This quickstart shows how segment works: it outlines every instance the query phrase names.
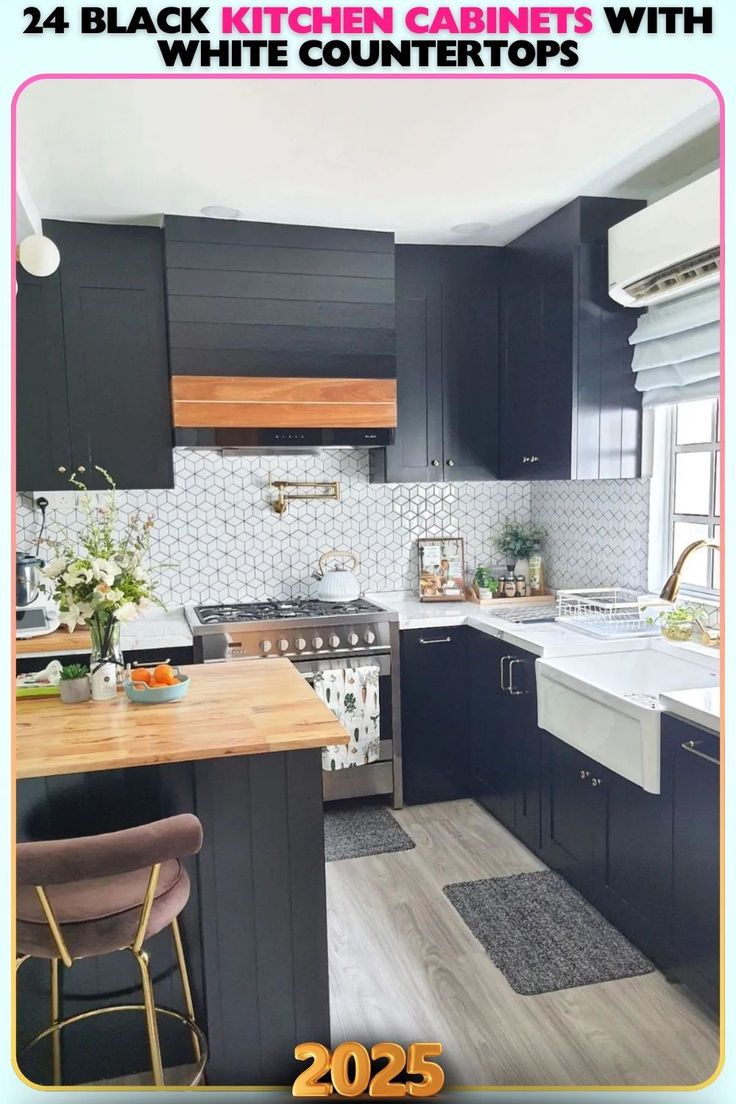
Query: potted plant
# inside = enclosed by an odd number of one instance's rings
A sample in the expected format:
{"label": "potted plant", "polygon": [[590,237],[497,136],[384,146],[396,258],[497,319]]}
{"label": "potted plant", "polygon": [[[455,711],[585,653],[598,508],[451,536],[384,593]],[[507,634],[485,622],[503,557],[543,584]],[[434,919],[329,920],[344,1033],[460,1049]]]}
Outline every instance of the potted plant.
{"label": "potted plant", "polygon": [[43,585],[59,606],[59,621],[71,631],[81,624],[87,624],[91,637],[90,679],[92,700],[106,700],[115,696],[123,662],[120,646],[120,624],[133,620],[152,603],[163,604],[155,597],[152,583],[144,563],[149,550],[153,517],[135,510],[124,520],[118,516],[115,483],[107,472],[97,467],[111,488],[101,505],[96,504],[83,483],[74,476],[69,480],[81,493],[82,524],[76,539],[68,534],[60,540],[49,541],[55,554],[42,571]]}
{"label": "potted plant", "polygon": [[63,667],[60,673],[59,690],[61,700],[67,704],[75,704],[89,701],[91,692],[89,674],[87,666],[75,663]]}
{"label": "potted plant", "polygon": [[528,557],[535,547],[543,542],[546,536],[546,531],[541,527],[534,525],[526,525],[512,521],[506,521],[499,536],[495,542],[496,547],[501,554],[505,556],[508,570],[518,575],[522,575],[528,579],[529,570]]}
{"label": "potted plant", "polygon": [[660,623],[662,635],[668,639],[677,642],[689,641],[693,634],[697,619],[703,617],[707,612],[701,607],[679,604],[672,609],[662,612],[654,618],[647,619],[651,625],[656,621]]}

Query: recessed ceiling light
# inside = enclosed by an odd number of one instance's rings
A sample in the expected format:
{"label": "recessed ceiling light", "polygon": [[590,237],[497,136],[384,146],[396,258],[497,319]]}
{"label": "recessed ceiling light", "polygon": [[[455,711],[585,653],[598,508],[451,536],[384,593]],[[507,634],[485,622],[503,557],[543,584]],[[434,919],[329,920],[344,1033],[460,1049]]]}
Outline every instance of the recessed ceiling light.
{"label": "recessed ceiling light", "polygon": [[481,233],[490,229],[490,224],[483,222],[469,222],[455,225],[450,228],[453,233],[468,235],[467,234]]}
{"label": "recessed ceiling light", "polygon": [[239,209],[220,205],[209,205],[201,208],[201,214],[207,217],[223,219],[238,219],[242,213]]}

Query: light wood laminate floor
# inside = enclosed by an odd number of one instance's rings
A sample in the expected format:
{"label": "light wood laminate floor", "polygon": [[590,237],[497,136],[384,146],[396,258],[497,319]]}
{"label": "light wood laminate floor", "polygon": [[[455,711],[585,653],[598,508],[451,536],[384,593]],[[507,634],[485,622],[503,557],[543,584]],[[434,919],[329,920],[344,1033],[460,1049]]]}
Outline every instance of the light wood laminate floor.
{"label": "light wood laminate floor", "polygon": [[440,1040],[444,1047],[443,1063],[448,1084],[509,1086],[544,1085],[695,1085],[711,1076],[719,1060],[719,1038],[715,1021],[677,985],[671,984],[659,973],[534,996],[517,996],[443,895],[442,886],[451,882],[545,869],[538,859],[471,800],[405,808],[394,815],[417,844],[411,851],[327,863],[327,880],[333,1045],[351,1038],[367,1044],[386,1039],[406,1043],[416,1040]]}

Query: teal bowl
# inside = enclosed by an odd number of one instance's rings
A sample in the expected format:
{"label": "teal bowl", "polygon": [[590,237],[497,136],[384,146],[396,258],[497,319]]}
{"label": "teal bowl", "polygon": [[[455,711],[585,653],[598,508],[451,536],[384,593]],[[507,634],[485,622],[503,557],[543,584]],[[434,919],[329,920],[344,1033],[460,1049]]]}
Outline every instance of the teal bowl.
{"label": "teal bowl", "polygon": [[136,704],[152,705],[179,700],[185,696],[189,688],[189,677],[176,672],[181,682],[170,686],[151,688],[143,683],[126,680],[122,683],[124,691],[130,701]]}

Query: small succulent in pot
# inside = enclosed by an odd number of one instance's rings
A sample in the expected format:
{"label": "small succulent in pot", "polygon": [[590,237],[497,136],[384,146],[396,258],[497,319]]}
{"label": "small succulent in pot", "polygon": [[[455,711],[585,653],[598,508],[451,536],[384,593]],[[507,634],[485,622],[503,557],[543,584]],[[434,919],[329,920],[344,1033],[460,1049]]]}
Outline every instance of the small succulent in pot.
{"label": "small succulent in pot", "polygon": [[75,704],[89,701],[91,692],[88,669],[86,665],[75,663],[63,667],[60,675],[59,688],[61,700],[68,704]]}

